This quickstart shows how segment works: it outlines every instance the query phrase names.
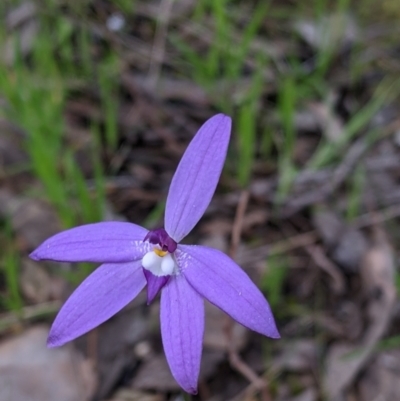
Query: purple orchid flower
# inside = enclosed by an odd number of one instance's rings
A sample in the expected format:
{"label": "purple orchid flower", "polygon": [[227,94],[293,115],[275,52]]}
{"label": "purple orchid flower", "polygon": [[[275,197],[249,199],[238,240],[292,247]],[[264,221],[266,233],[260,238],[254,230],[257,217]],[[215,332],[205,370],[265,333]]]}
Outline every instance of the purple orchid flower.
{"label": "purple orchid flower", "polygon": [[147,284],[147,298],[149,304],[161,289],[161,331],[164,350],[174,378],[185,391],[196,394],[199,374],[204,326],[204,298],[219,307],[239,323],[268,337],[280,338],[268,303],[258,288],[235,262],[218,250],[202,246],[178,244],[192,230],[206,210],[216,189],[226,156],[231,130],[231,118],[220,113],[207,121],[200,129],[189,145],[172,180],[166,203],[165,228],[149,231],[135,224],[123,222],[104,222],[85,225],[67,230],[48,239],[30,255],[33,260],[51,260],[63,262],[99,262],[103,264],[84,280],[62,307],[53,324],[48,339],[48,347],[60,346],[86,333],[107,320],[132,301]]}

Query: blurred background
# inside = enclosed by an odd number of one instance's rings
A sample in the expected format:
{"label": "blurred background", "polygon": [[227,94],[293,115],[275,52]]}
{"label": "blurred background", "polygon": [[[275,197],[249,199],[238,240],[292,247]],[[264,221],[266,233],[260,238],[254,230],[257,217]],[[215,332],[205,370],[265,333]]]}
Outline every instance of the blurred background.
{"label": "blurred background", "polygon": [[[260,0],[2,0],[0,7],[0,378],[0,401],[164,401],[168,400],[361,401],[400,400],[400,306],[397,295],[400,282],[398,269],[400,229],[400,51],[399,32],[400,4],[398,0]],[[187,241],[214,246],[231,254],[266,294],[276,317],[282,340],[266,339],[229,322],[223,313],[208,304],[199,394],[191,398],[182,394],[167,368],[160,340],[158,299],[148,308],[144,293],[109,322],[69,345],[52,351],[45,348],[48,328],[63,301],[96,266],[85,264],[35,263],[26,256],[47,237],[67,227],[103,220],[126,220],[151,228],[162,226],[166,194],[178,161],[200,124],[219,111],[233,116],[233,135],[224,171],[211,205]]]}

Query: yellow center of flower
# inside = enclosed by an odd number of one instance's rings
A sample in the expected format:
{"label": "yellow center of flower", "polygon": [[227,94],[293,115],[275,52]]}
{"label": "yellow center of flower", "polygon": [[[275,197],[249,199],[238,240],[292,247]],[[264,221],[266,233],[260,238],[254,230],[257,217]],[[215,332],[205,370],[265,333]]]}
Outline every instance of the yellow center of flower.
{"label": "yellow center of flower", "polygon": [[167,255],[168,253],[168,251],[164,251],[160,249],[156,248],[153,249],[153,250],[158,256],[163,257]]}

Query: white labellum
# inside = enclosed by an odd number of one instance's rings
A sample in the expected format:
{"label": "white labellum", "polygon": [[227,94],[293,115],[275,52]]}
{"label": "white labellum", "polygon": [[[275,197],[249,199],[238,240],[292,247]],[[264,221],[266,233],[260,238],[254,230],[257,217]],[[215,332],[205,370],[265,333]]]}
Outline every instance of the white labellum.
{"label": "white labellum", "polygon": [[156,276],[164,276],[173,274],[175,270],[176,266],[175,262],[171,254],[168,253],[164,256],[160,256],[153,251],[152,251],[145,254],[142,260],[142,266]]}

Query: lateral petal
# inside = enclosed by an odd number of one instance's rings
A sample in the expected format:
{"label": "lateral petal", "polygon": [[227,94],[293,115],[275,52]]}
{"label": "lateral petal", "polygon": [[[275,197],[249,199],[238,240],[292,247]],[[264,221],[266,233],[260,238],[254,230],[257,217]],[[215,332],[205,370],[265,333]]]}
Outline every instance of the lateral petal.
{"label": "lateral petal", "polygon": [[88,262],[111,263],[129,262],[141,259],[150,248],[149,242],[143,242],[148,230],[132,223],[122,222],[101,222],[79,226],[59,233],[49,238],[34,251],[29,256],[35,260],[41,260],[45,259],[63,262]]}
{"label": "lateral petal", "polygon": [[224,311],[234,319],[248,328],[271,338],[280,338],[269,304],[261,292],[248,276],[235,262],[222,252],[208,247],[200,246],[179,245],[176,254],[177,263],[189,283],[199,294]]}
{"label": "lateral petal", "polygon": [[226,156],[231,130],[231,118],[223,114],[219,114],[206,121],[189,144],[179,164],[171,183],[166,203],[165,222],[165,228],[170,237],[177,242],[183,238],[192,230],[204,213],[208,206],[214,193],[219,180]]}
{"label": "lateral petal", "polygon": [[197,394],[197,385],[200,367],[202,348],[202,342],[204,330],[204,303],[202,299],[186,280],[183,275],[173,276],[162,290],[161,301],[161,331],[164,350],[172,373],[175,379],[182,388],[187,392],[193,394]]}
{"label": "lateral petal", "polygon": [[107,320],[119,311],[126,305],[135,298],[144,287],[146,282],[140,262],[130,262],[132,263],[110,264],[103,264],[87,277],[69,298],[63,306],[57,316],[52,326],[48,339],[48,347],[54,347],[60,346],[86,333]]}

